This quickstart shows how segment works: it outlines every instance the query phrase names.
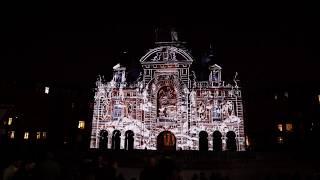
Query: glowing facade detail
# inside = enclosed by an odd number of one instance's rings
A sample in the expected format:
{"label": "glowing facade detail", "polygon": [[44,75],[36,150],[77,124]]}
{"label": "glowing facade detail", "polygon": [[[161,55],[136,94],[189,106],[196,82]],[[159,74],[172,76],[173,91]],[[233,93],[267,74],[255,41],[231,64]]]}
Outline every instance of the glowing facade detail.
{"label": "glowing facade detail", "polygon": [[84,129],[85,127],[85,121],[79,121],[78,124],[78,128],[80,129]]}
{"label": "glowing facade detail", "polygon": [[287,131],[291,132],[293,129],[293,124],[291,123],[286,123],[286,131]]}
{"label": "glowing facade detail", "polygon": [[42,132],[42,138],[45,139],[46,139],[47,135],[47,132]]}
{"label": "glowing facade detail", "polygon": [[10,131],[8,132],[10,139],[14,139],[15,137],[15,131]]}
{"label": "glowing facade detail", "polygon": [[9,117],[11,118],[8,118],[8,125],[10,126],[12,124],[13,118]]}
{"label": "glowing facade detail", "polygon": [[24,134],[24,138],[25,140],[29,139],[29,132],[25,132]]}
{"label": "glowing facade detail", "polygon": [[41,132],[37,132],[36,134],[36,138],[37,140],[41,139]]}
{"label": "glowing facade detail", "polygon": [[283,125],[282,124],[278,124],[277,127],[277,128],[281,133],[283,130]]}
{"label": "glowing facade detail", "polygon": [[49,89],[50,91],[49,87],[45,87],[45,94],[49,94]]}
{"label": "glowing facade detail", "polygon": [[227,132],[234,132],[238,151],[245,151],[245,139],[243,119],[243,109],[241,92],[236,75],[232,84],[226,84],[221,78],[221,67],[215,64],[209,67],[210,70],[209,81],[197,81],[195,74],[190,69],[193,59],[187,50],[174,41],[173,43],[160,44],[155,48],[148,51],[140,60],[143,70],[138,79],[133,83],[126,83],[126,68],[118,64],[113,67],[113,77],[111,81],[105,82],[100,76],[96,83],[95,101],[92,124],[91,144],[90,148],[99,148],[103,139],[107,138],[106,142],[108,148],[113,147],[113,135],[116,130],[120,132],[120,148],[123,149],[127,141],[126,132],[132,131],[134,140],[133,144],[135,149],[156,149],[157,145],[157,136],[164,131],[169,131],[173,133],[176,138],[176,148],[186,150],[199,150],[199,133],[204,130],[208,135],[208,149],[213,150],[213,134],[218,131],[221,135],[222,149],[227,150]]}

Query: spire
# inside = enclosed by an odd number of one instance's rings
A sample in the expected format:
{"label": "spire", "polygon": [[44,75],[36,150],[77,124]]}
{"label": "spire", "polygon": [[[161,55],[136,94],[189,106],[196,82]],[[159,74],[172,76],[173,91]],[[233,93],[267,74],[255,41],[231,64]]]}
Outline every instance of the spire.
{"label": "spire", "polygon": [[174,29],[176,28],[171,28],[171,42],[178,42],[178,34],[176,30]]}
{"label": "spire", "polygon": [[155,28],[154,32],[155,34],[155,44],[158,45],[171,45],[178,46],[182,44],[184,44],[184,42],[179,41],[178,34],[178,33],[174,27],[162,27],[160,28]]}
{"label": "spire", "polygon": [[158,42],[159,29],[160,28],[156,27],[154,32],[155,34],[154,33],[155,37],[155,42]]}
{"label": "spire", "polygon": [[219,64],[219,62],[217,62],[216,55],[216,50],[215,45],[214,45],[211,43],[209,43],[209,48],[205,51],[204,56],[202,62],[203,60],[204,65],[208,65]]}
{"label": "spire", "polygon": [[215,58],[216,54],[216,50],[215,46],[211,45],[213,44],[211,43],[210,42],[209,47],[208,57],[213,58]]}

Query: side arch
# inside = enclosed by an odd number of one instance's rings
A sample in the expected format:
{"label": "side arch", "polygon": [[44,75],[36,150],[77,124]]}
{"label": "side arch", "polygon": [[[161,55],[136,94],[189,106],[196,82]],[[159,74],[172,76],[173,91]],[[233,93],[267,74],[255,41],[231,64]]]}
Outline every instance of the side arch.
{"label": "side arch", "polygon": [[112,141],[111,148],[114,150],[118,150],[120,149],[121,137],[121,132],[118,130],[114,130],[112,134]]}
{"label": "side arch", "polygon": [[221,132],[216,130],[217,131],[214,131],[212,135],[213,137],[213,142],[212,140],[213,146],[213,151],[217,152],[221,152],[222,150],[222,136]]}
{"label": "side arch", "polygon": [[237,146],[236,137],[236,133],[233,131],[229,131],[228,133],[227,131],[226,138],[227,136],[226,145],[226,149],[229,151],[237,151]]}
{"label": "side arch", "polygon": [[134,132],[131,130],[127,130],[125,133],[125,150],[133,150],[134,148]]}
{"label": "side arch", "polygon": [[200,131],[199,136],[199,151],[208,151],[208,133],[205,131]]}
{"label": "side arch", "polygon": [[108,131],[103,129],[104,130],[100,130],[99,135],[99,149],[104,150],[108,149],[108,133],[109,135]]}

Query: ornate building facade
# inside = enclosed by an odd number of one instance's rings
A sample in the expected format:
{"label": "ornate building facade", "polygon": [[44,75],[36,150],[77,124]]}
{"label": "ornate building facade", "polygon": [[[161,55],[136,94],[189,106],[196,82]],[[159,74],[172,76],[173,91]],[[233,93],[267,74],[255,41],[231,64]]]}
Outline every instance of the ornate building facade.
{"label": "ornate building facade", "polygon": [[243,110],[241,91],[236,78],[230,85],[221,80],[221,67],[216,64],[209,67],[210,73],[207,81],[197,81],[195,73],[189,69],[194,60],[190,53],[177,38],[174,33],[171,42],[157,42],[155,48],[149,50],[140,60],[143,70],[137,80],[132,83],[126,82],[126,68],[119,64],[113,67],[113,79],[106,83],[100,76],[96,83],[95,102],[92,123],[91,143],[90,148],[131,149],[161,149],[160,146],[171,146],[175,149],[190,150],[206,149],[211,150],[224,150],[245,151],[245,140]]}

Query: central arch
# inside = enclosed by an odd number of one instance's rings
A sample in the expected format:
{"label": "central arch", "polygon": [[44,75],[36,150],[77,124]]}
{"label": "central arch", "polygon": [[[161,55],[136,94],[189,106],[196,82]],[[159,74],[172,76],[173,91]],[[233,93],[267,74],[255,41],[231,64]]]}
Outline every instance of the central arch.
{"label": "central arch", "polygon": [[176,138],[174,134],[172,132],[168,131],[162,131],[157,137],[157,150],[162,151],[175,151],[176,149]]}

